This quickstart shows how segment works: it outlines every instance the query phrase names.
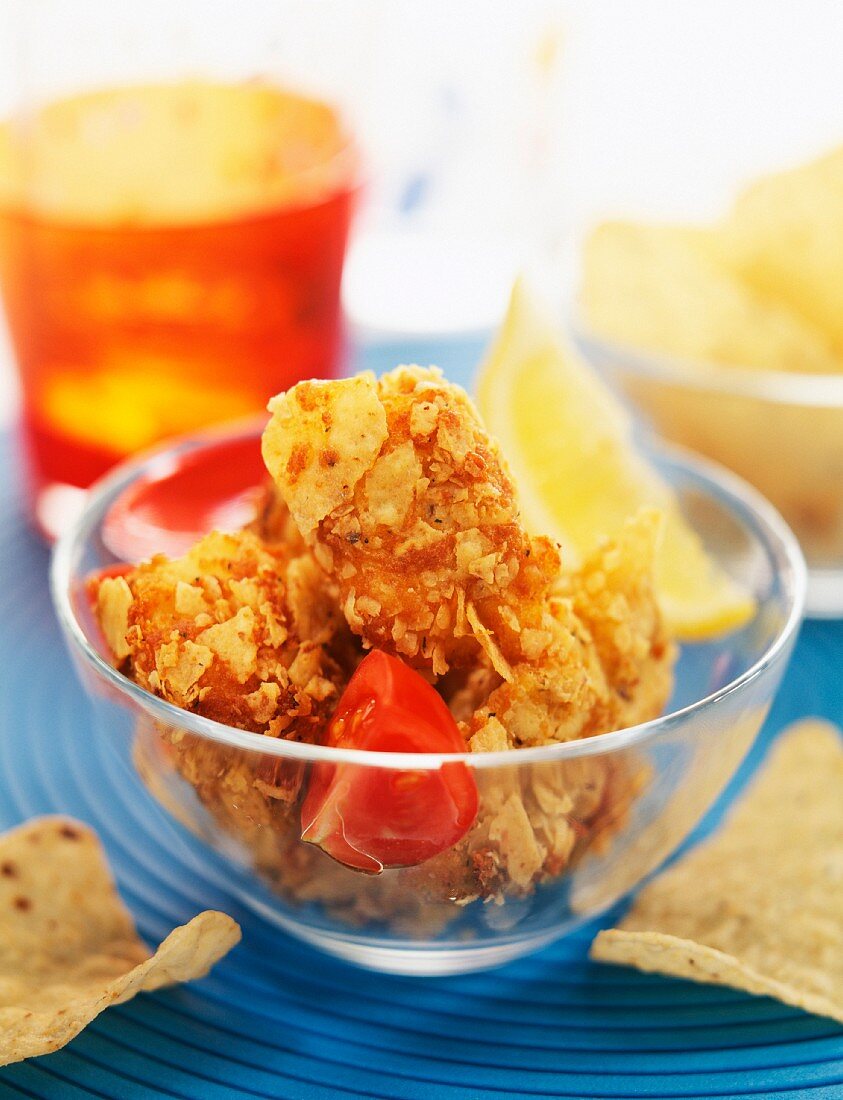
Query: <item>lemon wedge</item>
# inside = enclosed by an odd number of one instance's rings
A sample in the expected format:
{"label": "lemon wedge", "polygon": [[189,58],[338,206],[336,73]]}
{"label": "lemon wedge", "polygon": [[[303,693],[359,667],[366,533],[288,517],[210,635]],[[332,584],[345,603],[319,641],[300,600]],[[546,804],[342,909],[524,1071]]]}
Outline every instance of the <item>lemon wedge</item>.
{"label": "lemon wedge", "polygon": [[682,640],[702,640],[743,625],[754,613],[754,599],[709,557],[698,534],[686,521],[670,488],[633,447],[631,421],[620,404],[597,376],[566,347],[554,323],[545,316],[521,281],[516,284],[501,331],[482,365],[477,382],[478,405],[490,431],[497,436],[519,484],[524,522],[529,529],[555,536],[575,564],[595,548],[602,538],[617,535],[626,519],[644,506],[657,507],[666,518],[656,563],[656,581],[665,618],[674,634]]}

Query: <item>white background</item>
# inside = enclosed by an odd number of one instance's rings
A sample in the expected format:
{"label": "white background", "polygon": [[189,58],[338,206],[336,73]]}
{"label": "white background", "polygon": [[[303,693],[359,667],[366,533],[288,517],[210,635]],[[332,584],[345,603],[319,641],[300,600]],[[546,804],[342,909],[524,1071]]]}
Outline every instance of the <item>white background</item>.
{"label": "white background", "polygon": [[[144,65],[157,49],[162,73],[186,58],[213,52],[234,74],[269,56],[298,59],[305,69],[351,89],[375,173],[349,289],[356,320],[372,329],[456,329],[490,323],[500,308],[511,267],[524,259],[518,248],[549,248],[554,261],[573,257],[579,234],[593,219],[614,213],[671,218],[716,216],[742,181],[756,172],[802,159],[843,140],[843,4],[835,0],[458,0],[347,0],[285,4],[282,0],[166,0],[89,0],[0,0],[0,113],[6,114],[20,90],[47,72],[56,88],[132,73],[132,51],[106,50],[107,24],[141,12],[148,29],[178,13],[180,32],[165,39],[150,29],[136,53]],[[398,208],[403,186],[421,171],[429,175],[426,198],[407,214]],[[21,51],[22,12],[43,23],[28,59]],[[9,364],[0,365],[0,411],[12,408]],[[455,93],[461,110],[442,113],[442,102]],[[293,18],[303,46],[288,33]]]}

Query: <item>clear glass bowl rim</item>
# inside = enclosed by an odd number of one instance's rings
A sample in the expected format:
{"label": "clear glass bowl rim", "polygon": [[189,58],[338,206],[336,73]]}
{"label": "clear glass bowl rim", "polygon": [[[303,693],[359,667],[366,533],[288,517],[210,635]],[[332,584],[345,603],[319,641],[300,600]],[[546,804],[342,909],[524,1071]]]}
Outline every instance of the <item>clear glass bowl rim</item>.
{"label": "clear glass bowl rim", "polygon": [[782,581],[789,604],[783,625],[766,650],[748,670],[714,692],[682,708],[634,726],[584,739],[536,747],[483,753],[382,753],[293,742],[252,733],[187,712],[153,695],[121,674],[91,646],[74,611],[71,590],[71,574],[76,552],[98,528],[109,502],[141,474],[165,476],[182,454],[226,440],[239,440],[261,432],[266,420],[251,418],[172,441],[127,459],[91,487],[83,509],[62,534],[53,551],[50,576],[52,598],[61,627],[72,651],[96,676],[153,719],[232,748],[303,762],[342,763],[399,770],[429,770],[458,761],[477,769],[545,763],[609,753],[643,743],[715,708],[722,699],[744,688],[764,673],[787,647],[801,623],[807,584],[807,568],[796,538],[774,507],[746,482],[719,465],[675,446],[649,446],[650,451],[714,485],[728,501],[742,505],[753,519],[774,559],[783,565]]}
{"label": "clear glass bowl rim", "polygon": [[710,363],[654,353],[603,337],[584,322],[579,311],[575,308],[568,313],[567,330],[570,338],[586,357],[593,351],[610,361],[620,362],[627,371],[642,377],[688,389],[703,390],[750,397],[771,403],[818,409],[843,409],[843,375],[777,371],[738,365]]}

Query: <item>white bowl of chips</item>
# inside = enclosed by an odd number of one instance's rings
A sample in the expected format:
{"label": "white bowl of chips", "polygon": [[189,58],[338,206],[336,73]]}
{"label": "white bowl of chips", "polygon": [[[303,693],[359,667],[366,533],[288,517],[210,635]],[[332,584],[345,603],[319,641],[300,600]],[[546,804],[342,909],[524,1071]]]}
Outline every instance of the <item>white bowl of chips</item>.
{"label": "white bowl of chips", "polygon": [[595,228],[585,243],[582,284],[572,328],[575,341],[587,360],[614,383],[659,435],[717,460],[749,481],[774,503],[798,536],[810,568],[807,613],[818,618],[843,616],[843,224],[843,149],[807,165],[761,179],[744,191],[721,221],[702,227],[610,221]]}

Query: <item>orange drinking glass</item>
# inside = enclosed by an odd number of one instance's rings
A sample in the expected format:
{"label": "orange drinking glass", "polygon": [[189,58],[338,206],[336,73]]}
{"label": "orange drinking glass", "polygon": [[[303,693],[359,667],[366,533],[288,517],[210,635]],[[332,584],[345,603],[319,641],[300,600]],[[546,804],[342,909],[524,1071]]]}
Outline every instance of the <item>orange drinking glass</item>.
{"label": "orange drinking glass", "polygon": [[0,132],[0,276],[10,332],[22,382],[22,429],[33,517],[50,536],[61,526],[65,503],[118,460],[165,437],[263,410],[268,396],[302,378],[335,374],[341,357],[340,281],[358,182],[358,159],[351,138],[333,105],[274,83],[192,79],[108,86],[90,92],[55,97],[8,122]]}

